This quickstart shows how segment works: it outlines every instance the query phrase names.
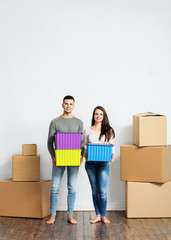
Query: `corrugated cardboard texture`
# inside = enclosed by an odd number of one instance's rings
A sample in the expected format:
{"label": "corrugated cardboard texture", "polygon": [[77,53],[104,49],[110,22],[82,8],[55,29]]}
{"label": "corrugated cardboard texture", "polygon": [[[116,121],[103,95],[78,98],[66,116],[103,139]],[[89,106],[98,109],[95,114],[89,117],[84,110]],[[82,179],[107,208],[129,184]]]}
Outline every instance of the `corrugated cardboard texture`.
{"label": "corrugated cardboard texture", "polygon": [[157,114],[149,113],[141,113],[143,114],[139,114],[133,115],[133,144],[137,145],[138,146],[154,146],[167,145],[167,120],[166,116],[161,115]]}
{"label": "corrugated cardboard texture", "polygon": [[23,144],[22,147],[22,155],[27,156],[36,156],[37,154],[37,145],[35,144]]}
{"label": "corrugated cardboard texture", "polygon": [[130,218],[156,218],[167,217],[171,217],[171,183],[170,181],[168,182],[163,184],[149,183],[127,182],[127,194],[126,192],[127,198],[126,204],[127,212],[127,217]]}
{"label": "corrugated cardboard texture", "polygon": [[10,180],[3,180],[5,181],[0,181],[0,216],[26,217],[31,218],[42,218],[49,215],[50,213],[50,195],[51,181],[29,182],[14,182]]}
{"label": "corrugated cardboard texture", "polygon": [[13,172],[13,181],[40,181],[40,156],[27,156],[17,155],[13,155],[13,168],[12,166]]}
{"label": "corrugated cardboard texture", "polygon": [[121,153],[121,180],[124,181],[129,181],[150,182],[154,182],[163,183],[167,181],[171,180],[171,145],[167,146],[149,147],[141,147],[141,148],[134,145],[124,145],[120,147]]}

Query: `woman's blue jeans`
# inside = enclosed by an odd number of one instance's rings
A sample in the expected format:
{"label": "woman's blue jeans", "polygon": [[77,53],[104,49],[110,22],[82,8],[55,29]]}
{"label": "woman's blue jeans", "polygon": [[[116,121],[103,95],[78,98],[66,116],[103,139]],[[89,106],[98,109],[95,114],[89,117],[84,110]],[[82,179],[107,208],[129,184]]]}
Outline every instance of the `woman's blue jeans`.
{"label": "woman's blue jeans", "polygon": [[52,174],[52,180],[51,195],[50,199],[51,207],[50,205],[51,216],[55,216],[56,215],[56,211],[58,199],[58,195],[61,183],[62,178],[66,167],[67,169],[67,181],[68,193],[67,200],[68,210],[68,214],[73,214],[74,205],[75,201],[76,191],[76,181],[79,169],[79,167],[75,166],[70,166],[64,167],[66,166],[62,166],[54,167],[53,165]]}
{"label": "woman's blue jeans", "polygon": [[86,161],[85,166],[90,182],[92,191],[92,195],[94,206],[96,213],[96,215],[101,215],[101,217],[105,217],[106,216],[107,198],[107,186],[109,175],[109,163],[107,162],[96,162],[94,161],[90,162]]}

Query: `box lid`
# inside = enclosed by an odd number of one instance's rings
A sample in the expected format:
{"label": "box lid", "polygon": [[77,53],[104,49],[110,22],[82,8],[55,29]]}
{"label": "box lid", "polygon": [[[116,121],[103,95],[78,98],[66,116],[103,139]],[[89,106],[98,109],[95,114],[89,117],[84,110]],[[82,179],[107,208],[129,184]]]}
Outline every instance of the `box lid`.
{"label": "box lid", "polygon": [[114,146],[114,144],[106,143],[89,143],[85,145],[94,145],[97,146],[95,145],[100,146]]}
{"label": "box lid", "polygon": [[84,133],[80,132],[55,132],[54,136],[55,135],[60,134],[78,134],[79,135]]}

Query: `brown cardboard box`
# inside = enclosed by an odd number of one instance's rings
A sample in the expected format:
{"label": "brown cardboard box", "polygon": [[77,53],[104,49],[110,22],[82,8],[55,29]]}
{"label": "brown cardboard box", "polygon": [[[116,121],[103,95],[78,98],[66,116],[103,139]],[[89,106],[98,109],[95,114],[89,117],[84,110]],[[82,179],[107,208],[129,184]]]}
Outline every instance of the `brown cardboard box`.
{"label": "brown cardboard box", "polygon": [[127,190],[126,193],[126,198],[127,218],[156,218],[167,217],[171,217],[171,183],[170,181],[168,182],[163,184],[149,183],[127,182],[126,185]]}
{"label": "brown cardboard box", "polygon": [[37,145],[35,144],[23,144],[22,147],[22,155],[27,156],[36,156],[37,154]]}
{"label": "brown cardboard box", "polygon": [[17,155],[13,155],[13,165],[12,169],[13,173],[13,181],[40,181],[40,156],[27,156]]}
{"label": "brown cardboard box", "polygon": [[50,213],[50,195],[51,181],[43,181],[43,180],[39,182],[14,182],[11,180],[2,180],[4,181],[0,181],[0,216],[26,217],[31,218],[42,218],[49,215]]}
{"label": "brown cardboard box", "polygon": [[134,145],[124,145],[120,147],[121,153],[121,180],[124,181],[129,181],[150,182],[154,182],[163,183],[167,181],[171,180],[171,145],[167,146],[147,147],[141,147],[141,148]]}
{"label": "brown cardboard box", "polygon": [[167,121],[166,116],[162,115],[145,112],[146,113],[141,113],[134,115],[133,116],[133,144],[140,146],[150,146],[167,145]]}

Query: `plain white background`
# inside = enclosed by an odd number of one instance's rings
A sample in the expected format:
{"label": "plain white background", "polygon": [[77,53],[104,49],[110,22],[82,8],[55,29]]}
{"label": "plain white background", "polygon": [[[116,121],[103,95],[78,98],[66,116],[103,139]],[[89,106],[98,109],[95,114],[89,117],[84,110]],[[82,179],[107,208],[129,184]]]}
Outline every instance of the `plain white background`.
{"label": "plain white background", "polygon": [[[108,209],[125,209],[125,183],[120,181],[120,145],[132,143],[132,114],[149,111],[166,115],[168,122],[168,144],[171,143],[171,108],[169,108],[171,85],[171,0],[165,0],[104,0],[89,0],[85,1],[79,0],[32,0],[28,1],[22,0],[0,0],[0,179],[12,178],[12,154],[22,154],[22,144],[36,143],[38,147],[38,153],[41,157],[41,179],[51,179],[51,160],[47,148],[47,138],[50,121],[63,112],[61,106],[63,97],[68,94],[73,95],[76,100],[76,107],[73,113],[77,117],[83,120],[85,128],[90,125],[93,108],[99,104],[106,108],[111,124],[116,131],[115,147],[116,155],[115,160],[110,167],[110,177],[108,187]],[[75,209],[84,210],[93,209],[89,182],[83,164],[80,169],[77,184],[77,194]],[[67,194],[65,173],[61,187],[58,208],[66,210],[66,198]]]}

